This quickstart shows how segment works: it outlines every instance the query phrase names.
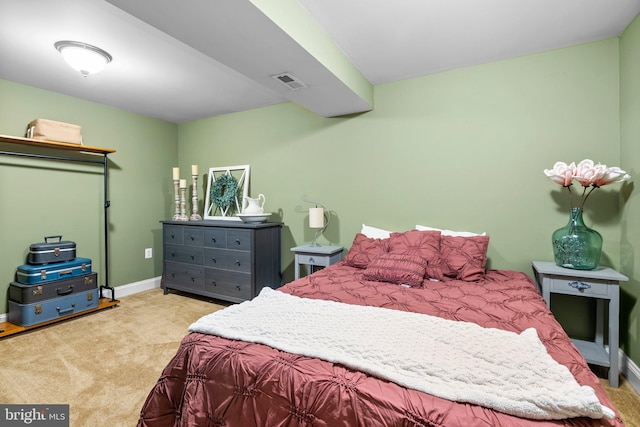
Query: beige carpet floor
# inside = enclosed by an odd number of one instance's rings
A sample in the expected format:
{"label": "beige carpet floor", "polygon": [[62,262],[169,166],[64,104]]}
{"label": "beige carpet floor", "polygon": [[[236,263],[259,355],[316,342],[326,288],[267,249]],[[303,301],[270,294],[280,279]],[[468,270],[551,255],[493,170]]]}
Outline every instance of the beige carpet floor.
{"label": "beige carpet floor", "polygon": [[175,353],[182,337],[186,336],[188,326],[200,317],[224,307],[204,299],[191,298],[172,293],[164,296],[162,290],[156,289],[122,298],[119,306],[0,340],[0,402],[20,404],[70,404],[70,425],[74,427],[116,427],[135,426],[142,406],[148,393],[159,377],[163,368]]}
{"label": "beige carpet floor", "polygon": [[[221,302],[185,296],[177,293],[163,294],[162,290],[156,289],[122,298],[120,306],[0,340],[0,403],[31,404],[70,404],[71,427],[132,427],[136,425],[140,409],[164,367],[175,353],[181,340],[187,333],[188,326],[199,317],[224,307]],[[640,427],[640,397],[624,379],[619,389],[608,388],[604,379],[602,381],[628,427]],[[605,379],[605,372],[599,375]]]}

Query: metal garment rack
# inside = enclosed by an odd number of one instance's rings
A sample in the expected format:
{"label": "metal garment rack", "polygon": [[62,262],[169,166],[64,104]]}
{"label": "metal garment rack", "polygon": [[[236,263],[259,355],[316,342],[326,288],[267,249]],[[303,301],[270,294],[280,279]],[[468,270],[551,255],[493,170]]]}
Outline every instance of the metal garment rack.
{"label": "metal garment rack", "polygon": [[111,301],[115,301],[115,289],[109,285],[109,262],[108,229],[108,209],[110,205],[108,198],[108,160],[107,155],[116,152],[116,150],[110,149],[58,142],[49,141],[18,137],[4,135],[0,135],[0,143],[5,143],[71,151],[76,152],[102,155],[102,159],[98,160],[94,159],[47,155],[9,151],[0,151],[0,155],[7,155],[11,156],[64,161],[94,164],[101,164],[103,167],[104,187],[104,238],[105,280],[104,285],[100,285],[100,297],[103,298],[103,290],[107,289],[111,291]]}

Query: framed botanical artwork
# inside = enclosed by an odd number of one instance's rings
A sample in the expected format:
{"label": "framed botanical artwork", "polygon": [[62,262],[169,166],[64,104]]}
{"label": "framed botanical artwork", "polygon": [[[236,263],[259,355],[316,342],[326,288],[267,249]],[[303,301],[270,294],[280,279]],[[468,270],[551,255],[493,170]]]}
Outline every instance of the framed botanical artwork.
{"label": "framed botanical artwork", "polygon": [[207,190],[205,201],[204,219],[228,220],[241,220],[235,215],[241,212],[243,198],[248,196],[250,169],[250,165],[240,165],[238,166],[215,167],[209,168]]}

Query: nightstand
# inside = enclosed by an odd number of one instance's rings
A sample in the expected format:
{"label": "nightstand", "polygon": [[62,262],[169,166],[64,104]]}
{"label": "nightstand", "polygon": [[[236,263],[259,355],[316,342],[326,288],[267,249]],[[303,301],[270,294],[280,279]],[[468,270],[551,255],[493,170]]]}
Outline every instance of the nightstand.
{"label": "nightstand", "polygon": [[341,260],[344,247],[340,246],[320,246],[302,245],[291,249],[291,251],[295,253],[295,279],[300,279],[300,265],[303,264],[308,265],[310,270],[314,266],[320,266],[325,267],[333,264]]}
{"label": "nightstand", "polygon": [[[543,297],[549,308],[552,293],[571,295],[596,299],[596,334],[594,342],[579,340],[572,340],[587,362],[596,365],[609,367],[608,379],[611,387],[618,387],[618,378],[619,372],[618,363],[619,341],[619,281],[628,281],[627,277],[610,268],[604,267],[598,267],[593,270],[578,270],[563,268],[551,262],[532,261],[533,269]],[[608,351],[604,344],[604,304],[608,300]]]}

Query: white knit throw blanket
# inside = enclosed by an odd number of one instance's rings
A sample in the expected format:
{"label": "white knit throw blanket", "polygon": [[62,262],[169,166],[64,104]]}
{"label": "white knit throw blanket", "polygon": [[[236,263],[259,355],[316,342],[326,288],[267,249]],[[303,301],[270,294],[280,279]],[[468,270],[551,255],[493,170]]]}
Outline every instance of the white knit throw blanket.
{"label": "white knit throw blanket", "polygon": [[448,320],[432,316],[389,309],[353,305],[336,302],[303,298],[264,288],[256,298],[203,317],[190,326],[189,330],[234,339],[264,344],[280,350],[342,364],[346,366],[401,385],[453,401],[473,403],[516,416],[534,419],[561,419],[582,416],[594,418],[614,418],[614,412],[601,404],[592,388],[579,385],[568,369],[551,358],[532,327],[519,334],[492,328],[484,328],[474,323]]}

